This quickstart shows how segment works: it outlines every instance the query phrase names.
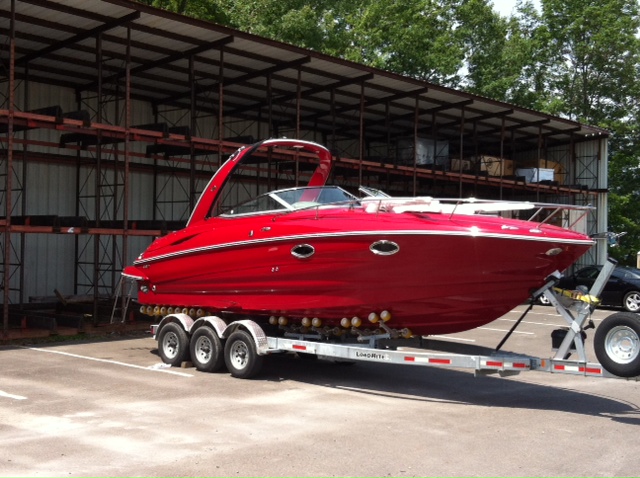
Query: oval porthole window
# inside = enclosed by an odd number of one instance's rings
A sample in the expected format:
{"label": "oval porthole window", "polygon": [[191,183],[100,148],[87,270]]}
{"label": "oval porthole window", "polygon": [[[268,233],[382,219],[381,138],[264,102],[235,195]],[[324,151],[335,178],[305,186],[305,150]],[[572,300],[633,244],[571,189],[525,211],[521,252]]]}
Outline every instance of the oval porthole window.
{"label": "oval porthole window", "polygon": [[545,254],[550,257],[559,255],[560,254],[564,251],[563,250],[562,248],[551,248],[553,249],[549,249]]}
{"label": "oval porthole window", "polygon": [[291,254],[295,257],[301,259],[305,259],[311,257],[315,252],[314,247],[308,244],[302,244],[294,246],[291,250]]}
{"label": "oval porthole window", "polygon": [[398,244],[392,241],[385,240],[381,240],[371,244],[370,249],[374,254],[379,255],[392,255],[398,252],[400,248]]}

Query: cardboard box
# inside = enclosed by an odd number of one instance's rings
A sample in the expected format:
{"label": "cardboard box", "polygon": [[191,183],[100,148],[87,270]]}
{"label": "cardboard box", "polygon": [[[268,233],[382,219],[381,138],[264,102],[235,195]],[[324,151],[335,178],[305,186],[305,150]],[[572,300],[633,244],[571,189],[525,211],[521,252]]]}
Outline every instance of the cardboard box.
{"label": "cardboard box", "polygon": [[554,181],[554,170],[547,168],[517,168],[516,171],[516,176],[523,176],[526,183],[537,183],[541,181]]}
{"label": "cardboard box", "polygon": [[553,169],[554,173],[554,181],[556,181],[560,184],[564,184],[567,176],[567,171],[565,167],[561,164],[557,162],[541,158],[541,159],[529,161],[526,161],[518,165],[523,168],[536,168]]}
{"label": "cardboard box", "polygon": [[480,171],[486,171],[489,176],[514,176],[514,161],[502,158],[490,156],[478,156],[477,160],[480,166]]}
{"label": "cardboard box", "polygon": [[450,172],[468,172],[472,169],[470,160],[453,158],[451,160]]}

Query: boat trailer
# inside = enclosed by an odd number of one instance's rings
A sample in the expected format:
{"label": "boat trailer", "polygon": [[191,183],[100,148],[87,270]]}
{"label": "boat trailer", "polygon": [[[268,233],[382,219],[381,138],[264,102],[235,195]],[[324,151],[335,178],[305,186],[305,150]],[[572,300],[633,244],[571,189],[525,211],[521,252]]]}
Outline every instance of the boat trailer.
{"label": "boat trailer", "polygon": [[[441,352],[423,348],[422,337],[416,346],[403,346],[407,339],[395,340],[397,336],[382,320],[376,321],[380,329],[374,334],[361,334],[356,326],[351,331],[357,338],[350,342],[331,342],[319,327],[309,327],[302,331],[285,332],[284,337],[268,335],[258,323],[247,317],[229,322],[217,316],[194,317],[184,313],[174,313],[164,316],[158,325],[151,325],[151,331],[158,342],[159,354],[164,362],[175,367],[190,361],[199,371],[212,372],[221,370],[225,365],[232,376],[239,378],[252,378],[260,371],[264,357],[270,354],[295,352],[302,357],[317,357],[345,363],[360,361],[474,370],[476,376],[495,374],[502,376],[516,375],[524,371],[535,371],[596,377],[623,378],[637,380],[640,375],[640,315],[626,312],[615,313],[603,320],[597,328],[594,339],[594,346],[598,362],[589,362],[584,343],[586,335],[584,330],[594,327],[591,315],[606,284],[617,263],[614,259],[608,259],[590,291],[562,291],[555,288],[562,275],[558,272],[551,275],[543,286],[532,294],[531,304],[496,348],[485,355]],[[531,309],[534,302],[543,294],[568,324],[558,332],[555,356],[542,358],[502,351],[502,346]],[[567,358],[573,353],[577,355],[576,359]]]}

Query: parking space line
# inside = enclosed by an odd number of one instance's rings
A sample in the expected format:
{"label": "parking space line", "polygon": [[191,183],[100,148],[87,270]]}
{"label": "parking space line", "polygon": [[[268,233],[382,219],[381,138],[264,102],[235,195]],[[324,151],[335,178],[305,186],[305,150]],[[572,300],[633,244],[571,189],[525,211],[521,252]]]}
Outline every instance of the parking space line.
{"label": "parking space line", "polygon": [[16,400],[25,400],[28,398],[23,396],[8,393],[1,390],[0,391],[0,397],[8,398]]}
{"label": "parking space line", "polygon": [[471,339],[446,335],[431,335],[433,336],[429,336],[429,338],[439,338],[443,339],[459,341],[466,342],[476,342],[476,340],[475,339]]}
{"label": "parking space line", "polygon": [[[482,330],[492,331],[505,332],[509,332],[508,330],[492,328],[484,327],[480,327],[477,329]],[[532,332],[514,331],[512,332],[518,334],[530,335],[534,335],[536,334]]]}
{"label": "parking space line", "polygon": [[186,377],[193,377],[193,375],[168,369],[149,367],[145,367],[107,359],[103,359],[54,350],[31,347],[21,347],[30,350],[55,354],[76,358],[99,362],[112,364],[143,370],[155,372],[160,372],[175,375]]}
{"label": "parking space line", "polygon": [[[524,324],[539,325],[543,326],[556,327],[558,327],[563,324],[553,323],[546,323],[527,321],[523,321],[520,323]],[[507,319],[502,318],[497,320],[511,322],[516,322],[516,320],[514,319]]]}

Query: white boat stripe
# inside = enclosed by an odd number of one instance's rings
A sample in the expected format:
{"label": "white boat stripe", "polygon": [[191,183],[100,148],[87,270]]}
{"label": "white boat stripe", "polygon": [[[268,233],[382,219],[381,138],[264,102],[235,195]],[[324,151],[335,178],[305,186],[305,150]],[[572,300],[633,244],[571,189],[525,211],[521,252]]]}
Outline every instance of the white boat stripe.
{"label": "white boat stripe", "polygon": [[409,235],[426,236],[459,236],[477,238],[481,237],[499,239],[557,243],[566,244],[591,245],[593,241],[575,240],[562,240],[557,238],[537,237],[521,235],[490,234],[486,233],[467,231],[462,232],[412,230],[398,231],[380,230],[382,231],[357,231],[334,233],[328,233],[282,236],[273,238],[257,239],[220,244],[209,245],[203,247],[184,250],[152,257],[148,259],[137,259],[134,264],[139,265],[184,255],[196,254],[214,250],[250,245],[325,238],[352,236],[378,236],[382,235],[389,236]]}

